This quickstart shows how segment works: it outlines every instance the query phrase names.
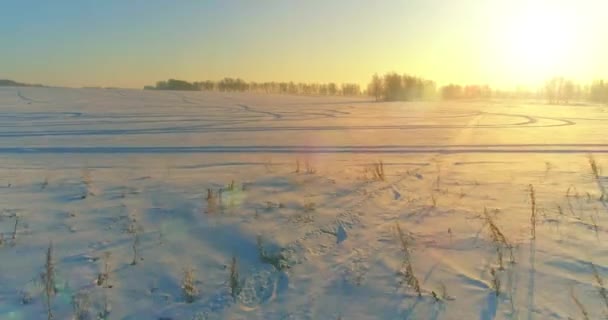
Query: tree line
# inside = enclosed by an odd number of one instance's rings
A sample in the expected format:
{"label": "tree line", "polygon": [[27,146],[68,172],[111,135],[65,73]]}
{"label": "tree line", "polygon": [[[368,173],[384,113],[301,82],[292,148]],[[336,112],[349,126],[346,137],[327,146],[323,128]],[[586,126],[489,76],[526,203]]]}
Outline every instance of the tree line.
{"label": "tree line", "polygon": [[555,77],[547,80],[542,87],[532,90],[521,87],[509,91],[494,89],[487,85],[468,85],[450,84],[439,87],[432,81],[406,74],[402,75],[392,72],[386,74],[382,77],[375,74],[369,83],[366,93],[378,101],[400,101],[442,99],[446,100],[469,99],[488,99],[492,98],[505,99],[529,99],[544,100],[554,104],[567,104],[573,101],[588,101],[604,103],[608,103],[608,82],[601,80],[595,81],[588,85],[581,85],[563,77]]}
{"label": "tree line", "polygon": [[0,87],[6,86],[15,87],[43,87],[42,85],[38,84],[30,84],[17,82],[12,80],[4,79],[0,79]]}
{"label": "tree line", "polygon": [[143,89],[152,90],[176,90],[199,91],[239,92],[255,92],[285,94],[318,95],[334,95],[355,96],[363,94],[359,85],[352,83],[345,83],[339,84],[331,82],[329,83],[306,83],[284,82],[248,82],[239,78],[230,78],[228,77],[218,81],[213,81],[189,82],[181,80],[170,79],[167,81],[158,81],[155,86],[147,86]]}
{"label": "tree line", "polygon": [[436,94],[436,85],[434,81],[424,79],[406,74],[402,75],[392,72],[393,73],[388,73],[381,77],[376,74],[373,77],[367,89],[367,94],[374,97],[378,101],[398,101],[417,100],[434,98]]}
{"label": "tree line", "polygon": [[244,79],[227,77],[218,81],[211,80],[194,82],[172,79],[165,81],[158,81],[155,86],[147,86],[143,89],[154,90],[178,90],[201,91],[238,92],[252,92],[282,94],[341,96],[355,96],[366,95],[372,97],[377,101],[402,101],[425,100],[492,99],[528,99],[545,100],[550,103],[570,103],[574,101],[589,101],[603,103],[608,103],[608,81],[598,80],[586,85],[582,85],[563,77],[555,77],[546,81],[543,86],[532,90],[522,87],[518,87],[514,90],[505,90],[495,89],[487,85],[467,85],[451,84],[438,86],[434,81],[407,74],[402,75],[391,71],[383,76],[373,75],[366,89],[362,90],[358,84],[352,83],[345,83],[339,84],[332,82],[324,83],[268,82],[245,81]]}

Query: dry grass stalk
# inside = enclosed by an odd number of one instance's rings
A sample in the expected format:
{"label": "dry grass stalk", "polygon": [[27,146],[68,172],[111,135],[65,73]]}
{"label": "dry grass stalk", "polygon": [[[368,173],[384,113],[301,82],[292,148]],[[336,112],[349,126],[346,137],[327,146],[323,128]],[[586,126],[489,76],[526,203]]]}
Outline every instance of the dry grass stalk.
{"label": "dry grass stalk", "polygon": [[500,269],[504,269],[503,260],[503,249],[505,248],[509,250],[510,260],[511,263],[515,263],[512,246],[498,227],[492,218],[489,214],[486,207],[484,210],[484,216],[485,220],[488,225],[490,230],[490,234],[496,250]]}
{"label": "dry grass stalk", "polygon": [[466,196],[466,192],[461,188],[461,189],[458,195],[460,199],[464,198]]}
{"label": "dry grass stalk", "polygon": [[[574,195],[574,197],[578,199],[578,192],[575,187],[571,185],[567,190],[566,195],[567,200],[568,204],[568,208],[572,216],[576,216],[574,208],[571,201],[571,197],[573,197]],[[573,196],[570,194],[570,193],[573,188],[575,193]]]}
{"label": "dry grass stalk", "polygon": [[316,206],[315,202],[308,202],[304,204],[302,210],[303,208],[303,211],[308,213],[316,210]]}
{"label": "dry grass stalk", "polygon": [[566,193],[566,197],[570,197],[579,198],[580,196],[580,195],[575,185],[570,185],[567,190]]}
{"label": "dry grass stalk", "polygon": [[433,298],[434,298],[435,302],[439,302],[441,301],[440,299],[435,292],[436,291],[432,291],[431,293]]}
{"label": "dry grass stalk", "polygon": [[608,195],[606,190],[601,180],[601,168],[597,163],[595,159],[592,155],[589,155],[588,159],[591,168],[592,174],[600,190],[601,194],[599,199],[600,201],[604,201],[608,200]]}
{"label": "dry grass stalk", "polygon": [[13,242],[15,242],[17,233],[18,226],[19,220],[19,216],[17,215],[15,215],[15,221],[13,230],[11,239],[12,239]]}
{"label": "dry grass stalk", "polygon": [[218,196],[214,195],[213,191],[210,189],[208,189],[207,192],[206,200],[207,204],[207,213],[214,213],[217,211],[218,205]]}
{"label": "dry grass stalk", "polygon": [[495,295],[498,296],[500,295],[501,286],[501,282],[498,276],[496,269],[492,268],[490,269],[490,273],[492,277],[492,286],[495,292]]}
{"label": "dry grass stalk", "polygon": [[449,297],[445,283],[441,282],[439,282],[439,288],[438,292],[432,291],[431,293],[435,301],[436,302],[440,302],[450,300],[454,300],[454,298],[450,296]]}
{"label": "dry grass stalk", "polygon": [[97,277],[96,283],[98,286],[102,286],[105,288],[109,288],[113,287],[109,284],[109,271],[110,267],[109,264],[110,252],[105,252],[103,256],[103,260],[104,266],[103,271],[98,274],[98,279]]}
{"label": "dry grass stalk", "polygon": [[437,171],[437,175],[436,179],[435,184],[436,189],[439,190],[441,189],[441,166],[437,161],[436,165]]}
{"label": "dry grass stalk", "polygon": [[240,277],[238,269],[237,260],[236,256],[233,256],[231,261],[229,279],[229,284],[231,291],[231,296],[232,296],[235,301],[236,299],[240,293],[241,290]]}
{"label": "dry grass stalk", "polygon": [[46,300],[47,320],[55,319],[52,312],[52,299],[57,292],[55,280],[55,266],[53,254],[53,246],[52,242],[50,242],[46,252],[45,263],[44,270],[41,276],[44,287],[44,293]]}
{"label": "dry grass stalk", "polygon": [[264,164],[264,166],[266,170],[267,173],[274,173],[274,168],[273,170],[274,165],[272,161],[272,159],[268,159]]}
{"label": "dry grass stalk", "polygon": [[282,252],[270,253],[265,249],[263,242],[262,236],[258,234],[257,239],[257,244],[259,256],[261,262],[272,265],[276,270],[283,270],[289,268],[286,258]]}
{"label": "dry grass stalk", "polygon": [[403,261],[402,268],[405,267],[405,272],[400,272],[404,277],[408,285],[415,290],[419,297],[422,296],[421,289],[420,285],[418,280],[414,274],[413,269],[411,262],[411,256],[409,250],[409,245],[408,241],[402,231],[397,221],[396,224],[396,228],[398,237],[401,244],[402,249],[403,253]]}
{"label": "dry grass stalk", "polygon": [[551,163],[549,162],[545,162],[545,171],[543,180],[546,180],[549,174],[549,173],[553,167]]}
{"label": "dry grass stalk", "polygon": [[93,191],[93,187],[92,178],[89,170],[85,169],[83,169],[81,173],[81,179],[85,189],[83,194],[80,198],[85,199],[89,196],[94,196],[95,194]]}
{"label": "dry grass stalk", "polygon": [[447,291],[447,287],[446,287],[445,283],[441,282],[439,282],[440,287],[441,299],[446,300],[454,300],[454,298],[449,295]]}
{"label": "dry grass stalk", "polygon": [[588,312],[584,306],[577,297],[574,291],[573,287],[570,287],[570,295],[572,299],[581,313],[583,317],[583,319],[588,320],[590,319],[589,316]]}
{"label": "dry grass stalk", "polygon": [[98,312],[97,319],[104,320],[110,319],[109,318],[109,316],[111,312],[111,306],[109,302],[108,297],[106,290],[107,289],[104,289],[102,297],[103,308],[102,310]]}
{"label": "dry grass stalk", "polygon": [[193,270],[189,268],[184,270],[183,277],[181,283],[182,292],[185,300],[187,303],[191,303],[195,301],[199,294],[199,290],[196,286],[196,282]]}
{"label": "dry grass stalk", "polygon": [[133,259],[131,263],[131,265],[137,265],[138,261],[140,258],[139,254],[139,250],[140,238],[138,230],[136,228],[136,230],[133,234],[132,250],[133,252]]}
{"label": "dry grass stalk", "polygon": [[598,271],[596,267],[593,263],[590,263],[590,264],[594,278],[599,288],[598,293],[602,299],[606,307],[607,312],[608,310],[608,292],[605,287],[604,282]]}
{"label": "dry grass stalk", "polygon": [[306,161],[305,162],[305,169],[307,174],[312,174],[316,173],[316,170],[308,160]]}
{"label": "dry grass stalk", "polygon": [[385,176],[384,165],[382,160],[372,164],[372,172],[374,179],[381,180],[379,181],[383,181],[385,180]]}
{"label": "dry grass stalk", "polygon": [[597,221],[593,214],[588,215],[590,216],[591,223],[595,233],[597,239],[599,240],[599,227],[597,223]]}
{"label": "dry grass stalk", "polygon": [[74,317],[74,320],[91,320],[92,318],[90,311],[90,298],[88,293],[84,291],[79,292],[72,297],[72,305]]}
{"label": "dry grass stalk", "polygon": [[599,178],[601,174],[601,169],[598,165],[596,161],[593,156],[594,155],[589,155],[588,160],[593,174],[596,179],[600,179]]}
{"label": "dry grass stalk", "polygon": [[531,237],[532,239],[536,239],[536,229],[537,213],[536,196],[535,192],[534,187],[531,183],[529,186],[529,190],[531,205],[531,214],[530,218],[531,226]]}

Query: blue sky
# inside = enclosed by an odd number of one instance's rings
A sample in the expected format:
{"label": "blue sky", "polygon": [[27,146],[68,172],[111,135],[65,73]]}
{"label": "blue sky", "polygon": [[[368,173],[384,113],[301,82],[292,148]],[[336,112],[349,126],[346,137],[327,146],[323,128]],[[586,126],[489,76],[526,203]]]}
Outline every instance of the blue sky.
{"label": "blue sky", "polygon": [[236,76],[259,81],[271,80],[364,82],[375,72],[397,71],[414,73],[442,81],[505,82],[507,77],[515,77],[508,65],[492,65],[497,61],[506,59],[496,55],[501,51],[495,39],[501,27],[517,10],[517,1],[444,0],[341,0],[329,1],[313,0],[215,1],[175,0],[109,0],[103,1],[81,0],[34,1],[30,0],[0,0],[0,78],[9,78],[20,81],[72,86],[92,85],[138,87],[171,77],[189,80],[219,79],[224,76]]}

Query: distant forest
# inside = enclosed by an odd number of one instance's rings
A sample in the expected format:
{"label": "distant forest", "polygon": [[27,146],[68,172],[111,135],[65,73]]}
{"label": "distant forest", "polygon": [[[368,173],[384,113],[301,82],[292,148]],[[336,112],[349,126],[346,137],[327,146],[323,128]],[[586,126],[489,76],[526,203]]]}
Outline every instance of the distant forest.
{"label": "distant forest", "polygon": [[358,84],[346,83],[342,84],[330,83],[321,83],[323,84],[311,83],[277,82],[248,82],[238,78],[225,78],[219,81],[188,82],[181,80],[170,79],[167,81],[158,81],[155,86],[147,86],[143,89],[160,90],[217,91],[224,92],[243,92],[247,91],[268,93],[285,94],[318,95],[344,95],[348,96],[361,95],[362,91]]}
{"label": "distant forest", "polygon": [[406,74],[402,75],[392,72],[382,76],[374,75],[366,88],[362,89],[358,84],[350,83],[306,83],[284,82],[248,82],[239,78],[227,78],[217,81],[190,82],[172,79],[157,82],[155,86],[144,86],[145,90],[178,90],[201,91],[238,92],[249,92],[285,94],[333,96],[360,96],[365,95],[373,97],[378,101],[406,101],[443,99],[445,100],[502,98],[507,99],[531,99],[546,100],[551,103],[563,103],[567,104],[574,101],[588,101],[604,103],[608,103],[608,81],[598,80],[583,86],[563,77],[555,77],[546,81],[544,85],[536,90],[532,90],[521,88],[509,91],[494,89],[487,85],[465,85],[451,84],[438,87],[434,81]]}
{"label": "distant forest", "polygon": [[11,80],[4,79],[0,79],[0,87],[6,86],[17,87],[43,87],[42,85],[38,84],[29,84],[21,83]]}

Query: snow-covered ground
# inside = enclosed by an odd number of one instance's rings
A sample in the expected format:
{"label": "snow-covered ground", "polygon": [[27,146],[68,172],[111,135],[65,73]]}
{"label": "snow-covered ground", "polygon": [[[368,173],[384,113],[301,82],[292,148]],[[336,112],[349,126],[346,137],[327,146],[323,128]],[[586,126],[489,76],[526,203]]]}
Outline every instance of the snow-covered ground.
{"label": "snow-covered ground", "polygon": [[[607,171],[595,178],[589,162],[590,153],[598,165],[608,169],[608,107],[595,105],[560,106],[506,101],[381,103],[352,98],[125,90],[41,88],[0,88],[0,233],[0,319],[47,319],[43,275],[47,249],[52,241],[57,293],[50,300],[55,319],[71,319],[74,296],[93,319],[107,309],[108,319],[584,319],[581,305],[590,319],[602,319],[608,312],[601,281],[608,282],[608,202],[601,200],[602,188],[608,189]],[[181,286],[186,270],[190,268],[197,294],[189,304]],[[533,206],[536,214],[536,238],[530,235]],[[234,256],[239,277],[230,277]],[[407,280],[419,282],[421,298]],[[504,255],[503,269],[498,263],[498,250]],[[501,283],[497,296],[494,277]],[[385,179],[378,176],[381,161]]]}

